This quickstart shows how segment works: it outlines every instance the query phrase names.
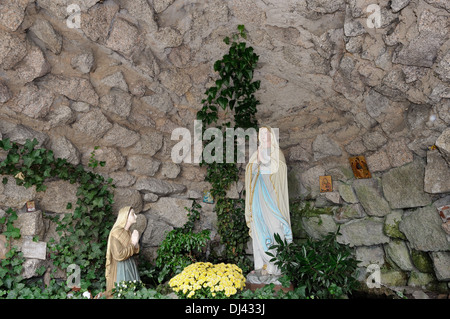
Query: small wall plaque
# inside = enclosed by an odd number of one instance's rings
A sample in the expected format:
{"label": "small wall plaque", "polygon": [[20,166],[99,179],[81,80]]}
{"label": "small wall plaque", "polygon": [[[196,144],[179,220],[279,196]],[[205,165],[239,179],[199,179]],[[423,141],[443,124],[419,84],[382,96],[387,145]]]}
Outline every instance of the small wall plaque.
{"label": "small wall plaque", "polygon": [[371,174],[369,170],[364,156],[354,156],[356,157],[351,157],[349,158],[350,164],[354,174],[355,178],[360,179],[367,178],[371,178]]}
{"label": "small wall plaque", "polygon": [[332,184],[332,180],[331,176],[319,176],[320,190],[320,192],[332,192],[333,189]]}
{"label": "small wall plaque", "polygon": [[35,202],[33,201],[28,201],[26,204],[26,211],[28,212],[32,212],[36,211]]}

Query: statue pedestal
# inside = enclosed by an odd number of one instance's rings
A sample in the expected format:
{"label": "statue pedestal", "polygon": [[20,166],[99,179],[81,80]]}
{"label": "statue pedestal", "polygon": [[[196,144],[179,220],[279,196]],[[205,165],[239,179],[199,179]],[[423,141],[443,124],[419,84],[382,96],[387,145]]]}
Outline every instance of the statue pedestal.
{"label": "statue pedestal", "polygon": [[290,287],[284,287],[279,281],[280,275],[266,274],[262,274],[260,270],[255,270],[247,275],[246,280],[246,288],[255,291],[256,289],[265,287],[265,286],[273,283],[275,285],[274,290],[277,291],[281,289],[285,292],[294,290],[293,284],[290,284]]}

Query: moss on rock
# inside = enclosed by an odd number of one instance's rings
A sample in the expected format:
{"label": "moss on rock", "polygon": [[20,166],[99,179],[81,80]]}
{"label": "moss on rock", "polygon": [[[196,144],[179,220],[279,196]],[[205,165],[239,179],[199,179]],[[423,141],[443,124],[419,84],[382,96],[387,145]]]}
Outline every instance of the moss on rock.
{"label": "moss on rock", "polygon": [[432,261],[430,257],[426,252],[420,251],[413,249],[411,249],[410,254],[414,265],[420,272],[427,273],[432,273],[433,271],[433,265]]}

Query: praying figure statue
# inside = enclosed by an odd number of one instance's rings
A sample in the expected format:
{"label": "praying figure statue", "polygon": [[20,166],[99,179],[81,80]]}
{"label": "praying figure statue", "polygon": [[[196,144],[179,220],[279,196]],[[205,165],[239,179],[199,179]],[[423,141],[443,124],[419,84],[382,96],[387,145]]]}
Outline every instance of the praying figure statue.
{"label": "praying figure statue", "polygon": [[245,171],[245,187],[246,191],[245,206],[245,216],[250,235],[252,239],[254,262],[254,270],[250,273],[255,277],[269,279],[267,283],[274,282],[269,278],[278,278],[281,274],[280,270],[274,263],[269,261],[272,257],[266,254],[270,249],[269,249],[274,243],[274,234],[279,234],[281,238],[288,242],[292,242],[292,234],[289,211],[289,205],[286,162],[282,151],[279,149],[278,140],[272,128],[268,126],[264,126],[259,129],[258,136],[258,149],[251,155]]}
{"label": "praying figure statue", "polygon": [[131,233],[130,228],[136,221],[137,217],[133,208],[129,206],[120,209],[116,221],[111,230],[108,239],[106,257],[106,270],[105,274],[106,280],[106,290],[107,294],[111,294],[116,282],[127,281],[140,280],[138,270],[135,262],[132,256],[139,253],[139,234],[137,230],[135,230]]}

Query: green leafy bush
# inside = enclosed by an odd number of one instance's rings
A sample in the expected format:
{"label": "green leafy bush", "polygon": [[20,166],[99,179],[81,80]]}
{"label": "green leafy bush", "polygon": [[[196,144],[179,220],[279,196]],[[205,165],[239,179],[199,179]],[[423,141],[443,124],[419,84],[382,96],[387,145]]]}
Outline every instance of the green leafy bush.
{"label": "green leafy bush", "polygon": [[315,241],[309,238],[305,243],[301,244],[293,242],[289,243],[281,238],[278,234],[274,234],[276,244],[270,247],[275,253],[267,253],[272,257],[271,261],[277,265],[287,280],[291,281],[297,287],[305,287],[306,295],[312,295],[322,298],[337,298],[350,293],[357,288],[358,283],[357,279],[357,265],[359,261],[354,258],[352,254],[352,250],[346,245],[341,244],[336,241],[336,237],[339,233],[339,228],[336,233],[330,233],[321,240]]}
{"label": "green leafy bush", "polygon": [[206,260],[206,254],[203,250],[210,238],[210,231],[206,230],[196,233],[193,230],[195,221],[199,219],[200,213],[198,209],[202,206],[194,201],[190,210],[186,206],[185,208],[188,212],[188,222],[182,227],[176,228],[169,232],[167,234],[157,251],[158,256],[155,261],[155,264],[159,271],[158,281],[161,282],[179,273],[187,266],[194,262]]}

